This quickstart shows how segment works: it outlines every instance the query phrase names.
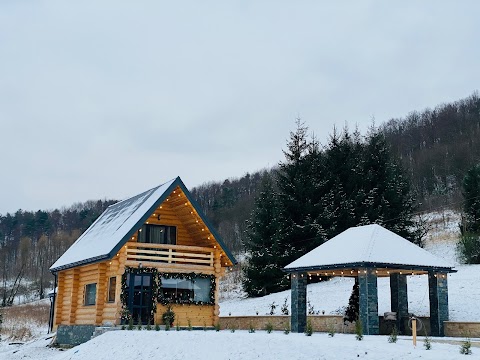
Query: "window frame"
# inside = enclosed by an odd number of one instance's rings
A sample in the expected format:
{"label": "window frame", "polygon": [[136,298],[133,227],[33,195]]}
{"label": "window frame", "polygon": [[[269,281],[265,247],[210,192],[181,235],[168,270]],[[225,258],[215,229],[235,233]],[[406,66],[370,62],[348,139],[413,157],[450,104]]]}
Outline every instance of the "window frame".
{"label": "window frame", "polygon": [[[163,304],[173,303],[180,304],[207,305],[214,305],[214,300],[212,292],[215,288],[215,277],[212,284],[212,280],[211,276],[206,277],[199,274],[193,277],[189,274],[176,274],[175,276],[171,276],[171,274],[161,274],[159,278],[160,280],[158,295],[159,302]],[[189,282],[188,287],[178,287],[178,284],[185,281]],[[197,290],[195,287],[199,285],[199,282],[209,286],[207,287],[202,287]],[[197,298],[201,294],[205,295],[201,299]],[[194,284],[199,280],[198,284]],[[208,283],[204,283],[205,280]]]}
{"label": "window frame", "polygon": [[[108,281],[107,294],[107,302],[110,303],[114,303],[116,299],[116,293],[117,277],[115,276],[111,276],[113,277],[109,277]],[[114,280],[114,282],[113,289],[112,288],[112,280]],[[113,298],[111,298],[112,293],[112,289],[113,291]]]}
{"label": "window frame", "polygon": [[[84,289],[84,306],[94,306],[96,305],[97,289],[97,283],[88,283],[90,284],[85,284]],[[90,303],[89,300],[90,296],[89,296],[92,286],[94,290],[94,294],[93,303]]]}
{"label": "window frame", "polygon": [[[174,225],[156,224],[143,224],[139,231],[137,235],[137,241],[140,243],[150,244],[173,245],[177,245],[178,237],[178,227]],[[163,227],[165,232],[171,234],[172,229],[174,229],[174,238],[172,242],[168,243],[166,237],[168,235],[164,235],[164,242],[160,243],[155,242],[151,242],[150,229],[155,227]]]}

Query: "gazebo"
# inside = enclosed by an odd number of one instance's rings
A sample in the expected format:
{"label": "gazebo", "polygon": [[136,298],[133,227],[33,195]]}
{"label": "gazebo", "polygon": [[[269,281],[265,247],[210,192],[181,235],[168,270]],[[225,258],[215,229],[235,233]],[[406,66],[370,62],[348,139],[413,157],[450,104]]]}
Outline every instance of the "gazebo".
{"label": "gazebo", "polygon": [[444,336],[444,327],[443,322],[449,320],[448,303],[448,290],[447,273],[456,272],[450,264],[394,233],[378,225],[375,224],[350,228],[343,232],[286,266],[283,270],[291,275],[291,329],[295,332],[304,332],[306,324],[306,289],[308,276],[329,277],[335,276],[354,277],[358,281],[359,289],[359,317],[365,334],[375,335],[379,333],[377,277],[390,277],[391,303],[391,311],[396,312],[399,329],[401,319],[408,316],[407,275],[428,275],[430,311],[430,322],[431,334],[435,336]]}

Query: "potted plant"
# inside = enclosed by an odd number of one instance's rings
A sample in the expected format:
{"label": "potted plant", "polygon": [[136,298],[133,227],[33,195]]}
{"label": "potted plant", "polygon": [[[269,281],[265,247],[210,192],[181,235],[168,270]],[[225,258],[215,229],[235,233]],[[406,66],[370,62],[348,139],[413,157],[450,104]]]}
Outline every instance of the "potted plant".
{"label": "potted plant", "polygon": [[175,319],[175,314],[173,310],[172,309],[171,305],[168,305],[167,309],[166,310],[162,315],[162,319],[165,325],[170,325],[168,326],[172,327]]}

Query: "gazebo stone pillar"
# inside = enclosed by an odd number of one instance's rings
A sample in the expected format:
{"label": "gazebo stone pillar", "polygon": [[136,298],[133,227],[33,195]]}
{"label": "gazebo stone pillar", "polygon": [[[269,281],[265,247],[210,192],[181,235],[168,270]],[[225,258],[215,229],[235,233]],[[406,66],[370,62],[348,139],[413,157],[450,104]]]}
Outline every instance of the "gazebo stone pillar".
{"label": "gazebo stone pillar", "polygon": [[362,323],[363,333],[367,335],[378,335],[379,333],[378,299],[377,282],[377,276],[374,269],[369,268],[364,269],[360,269],[358,274],[359,290],[359,318]]}
{"label": "gazebo stone pillar", "polygon": [[291,276],[291,328],[292,332],[301,333],[305,331],[307,319],[306,307],[307,303],[306,299],[307,277],[307,273],[292,273]]}
{"label": "gazebo stone pillar", "polygon": [[404,323],[403,318],[408,317],[408,304],[407,281],[407,276],[396,273],[392,273],[390,276],[391,304],[391,311],[397,313],[397,320],[396,325],[398,330],[400,334],[405,334]]}
{"label": "gazebo stone pillar", "polygon": [[432,272],[434,271],[428,271],[429,287],[430,313],[430,321],[431,335],[436,336],[444,336],[444,321],[449,321],[448,304],[448,289],[447,274]]}

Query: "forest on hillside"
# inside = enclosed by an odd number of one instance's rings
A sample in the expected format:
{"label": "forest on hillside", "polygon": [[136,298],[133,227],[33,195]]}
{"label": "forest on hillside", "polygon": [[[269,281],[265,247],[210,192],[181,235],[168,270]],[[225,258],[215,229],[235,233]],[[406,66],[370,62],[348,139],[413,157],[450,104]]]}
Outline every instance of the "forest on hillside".
{"label": "forest on hillside", "polygon": [[[399,159],[409,177],[416,196],[417,210],[431,211],[442,207],[460,209],[462,204],[461,182],[468,169],[480,161],[480,99],[477,92],[466,98],[420,111],[413,111],[403,118],[387,120],[376,129],[384,135],[393,155]],[[47,269],[114,200],[94,200],[72,205],[68,208],[49,210],[39,210],[35,212],[19,210],[13,214],[0,214],[0,306],[8,304],[16,290],[23,291],[28,279],[29,292],[35,291],[38,297],[45,297],[45,289],[52,285],[53,278]],[[260,190],[263,175],[273,173],[277,169],[264,169],[241,177],[227,179],[222,182],[209,182],[190,190],[192,194],[206,215],[235,254],[239,254],[243,249],[247,223]],[[279,145],[279,161],[283,156]]]}

